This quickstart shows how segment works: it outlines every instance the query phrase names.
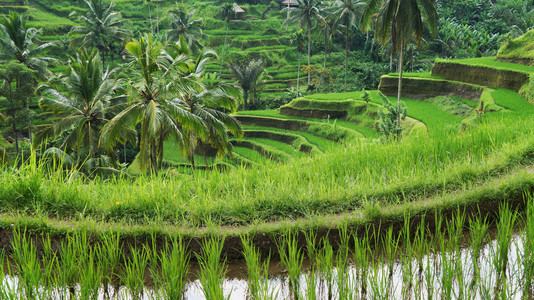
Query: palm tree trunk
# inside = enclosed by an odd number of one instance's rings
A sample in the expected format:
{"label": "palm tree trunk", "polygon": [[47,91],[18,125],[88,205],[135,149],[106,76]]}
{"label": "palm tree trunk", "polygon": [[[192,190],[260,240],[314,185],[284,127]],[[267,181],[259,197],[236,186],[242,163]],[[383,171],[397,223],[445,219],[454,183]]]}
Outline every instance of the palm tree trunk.
{"label": "palm tree trunk", "polygon": [[328,30],[325,26],[325,40],[324,49],[325,47],[324,52],[324,61],[323,66],[324,70],[326,68],[327,54],[328,35],[326,34],[328,34]]}
{"label": "palm tree trunk", "polygon": [[226,28],[225,38],[224,43],[222,55],[222,60],[220,68],[220,77],[222,77],[222,70],[224,63],[225,53],[227,46],[227,40],[229,29],[229,21],[227,21]]}
{"label": "palm tree trunk", "polygon": [[345,92],[347,89],[347,68],[349,61],[349,42],[348,29],[345,38]]}
{"label": "palm tree trunk", "polygon": [[157,11],[156,10],[157,15],[156,24],[156,31],[159,35],[159,0],[158,1],[157,3],[156,1],[156,9]]}
{"label": "palm tree trunk", "polygon": [[297,95],[298,97],[299,89],[300,80],[301,58],[301,54],[300,50],[298,50],[299,54],[298,55],[298,65],[297,82]]}
{"label": "palm tree trunk", "polygon": [[248,90],[244,89],[244,94],[243,98],[244,102],[243,110],[245,110],[246,112],[247,108],[248,92]]}
{"label": "palm tree trunk", "polygon": [[151,12],[150,1],[148,0],[147,3],[148,1],[148,7],[149,13],[150,25],[152,35],[154,33],[153,29],[153,25],[151,16]]}
{"label": "palm tree trunk", "polygon": [[161,170],[163,158],[163,143],[164,139],[162,134],[160,134],[160,136],[158,140],[157,151],[157,168]]}
{"label": "palm tree trunk", "polygon": [[192,175],[194,179],[195,167],[195,151],[194,142],[192,138],[191,139],[191,144],[190,149],[191,153],[190,156],[192,171]]}
{"label": "palm tree trunk", "polygon": [[[401,43],[399,58],[399,73],[398,92],[397,107],[400,108],[401,95],[402,91],[402,82],[403,70],[404,50],[404,40],[402,40]],[[400,123],[401,119],[400,118],[400,113],[398,116],[397,123],[397,127],[400,127]]]}
{"label": "palm tree trunk", "polygon": [[311,20],[308,20],[308,86],[310,86],[311,80],[310,70],[311,60]]}
{"label": "palm tree trunk", "polygon": [[[19,148],[18,137],[17,130],[15,122],[13,122],[12,126],[13,134],[14,132],[15,142],[16,152],[18,156]],[[15,117],[13,114],[13,118]]]}
{"label": "palm tree trunk", "polygon": [[289,20],[290,12],[290,1],[288,1],[287,10],[286,26],[286,32],[288,29]]}
{"label": "palm tree trunk", "polygon": [[393,52],[391,52],[390,55],[390,63],[389,68],[390,74],[393,70]]}

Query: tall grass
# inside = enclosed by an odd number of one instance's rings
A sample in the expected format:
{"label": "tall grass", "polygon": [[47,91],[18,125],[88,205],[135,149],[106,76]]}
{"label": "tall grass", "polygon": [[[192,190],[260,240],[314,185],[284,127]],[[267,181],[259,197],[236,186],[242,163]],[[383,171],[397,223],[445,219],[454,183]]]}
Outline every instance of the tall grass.
{"label": "tall grass", "polygon": [[5,165],[0,171],[0,212],[23,212],[59,218],[85,219],[147,224],[156,221],[160,224],[180,224],[188,227],[207,224],[207,219],[218,225],[250,224],[256,221],[272,221],[318,214],[342,212],[360,207],[364,199],[375,199],[379,205],[403,203],[419,198],[426,198],[457,190],[466,190],[495,176],[499,176],[532,161],[531,154],[533,148],[534,119],[504,115],[499,119],[486,123],[482,119],[479,125],[459,135],[456,128],[445,128],[433,131],[429,136],[413,137],[396,144],[362,143],[334,149],[324,155],[296,160],[284,165],[269,163],[248,169],[239,167],[225,172],[205,172],[192,178],[188,175],[176,174],[161,174],[157,176],[141,176],[133,180],[121,178],[86,180],[73,174],[62,172],[52,172],[40,164],[24,164],[16,169]]}

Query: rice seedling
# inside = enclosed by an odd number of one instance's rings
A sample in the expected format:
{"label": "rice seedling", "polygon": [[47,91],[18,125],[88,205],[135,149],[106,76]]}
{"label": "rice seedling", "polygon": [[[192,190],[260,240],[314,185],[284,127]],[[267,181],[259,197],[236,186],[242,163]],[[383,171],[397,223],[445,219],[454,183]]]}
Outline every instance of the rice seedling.
{"label": "rice seedling", "polygon": [[243,248],[243,254],[246,263],[248,274],[248,294],[251,299],[275,299],[276,295],[274,292],[269,290],[268,279],[270,256],[263,260],[263,262],[259,251],[253,244],[249,236],[242,235],[241,240]]}
{"label": "rice seedling", "polygon": [[57,282],[59,286],[59,293],[66,297],[65,294],[71,295],[71,297],[75,295],[75,288],[76,284],[79,280],[79,276],[80,274],[78,266],[80,257],[78,256],[83,254],[77,251],[82,247],[77,246],[78,242],[75,235],[67,235],[65,239],[61,241],[59,249],[57,262],[56,264]]}
{"label": "rice seedling", "polygon": [[416,299],[420,299],[422,296],[423,281],[424,271],[424,256],[429,254],[430,243],[426,240],[425,221],[425,216],[424,213],[421,217],[421,221],[415,231],[412,246],[414,258],[417,270],[413,275],[418,274],[415,281],[415,285],[414,294]]}
{"label": "rice seedling", "polygon": [[3,248],[0,252],[0,299],[16,299],[18,295],[16,289],[8,281],[7,275],[12,276],[11,268],[9,262],[8,258],[5,253]]}
{"label": "rice seedling", "polygon": [[184,295],[190,267],[190,255],[181,235],[177,235],[172,238],[171,243],[166,245],[165,250],[157,254],[159,265],[159,272],[153,268],[151,269],[153,272],[152,276],[156,286],[162,287],[164,299],[182,299]]}
{"label": "rice seedling", "polygon": [[368,231],[366,231],[366,235],[362,237],[358,237],[355,233],[353,236],[354,244],[353,256],[353,260],[355,268],[355,275],[357,279],[360,283],[360,299],[366,299],[368,292],[368,284],[367,284],[369,272],[369,264],[371,252],[368,235]]}
{"label": "rice seedling", "polygon": [[37,249],[33,241],[26,236],[26,230],[21,232],[18,228],[13,231],[13,239],[11,243],[12,249],[12,253],[11,257],[16,265],[16,268],[19,282],[17,293],[27,299],[37,299],[40,294],[39,285],[42,279],[42,275],[40,261],[38,260]]}
{"label": "rice seedling", "polygon": [[122,282],[128,290],[130,294],[133,299],[142,299],[144,295],[145,288],[144,287],[145,277],[145,273],[148,265],[149,259],[149,254],[146,248],[138,249],[131,246],[128,256],[124,251],[123,255],[124,265],[123,273],[121,279]]}
{"label": "rice seedling", "polygon": [[321,247],[317,254],[317,269],[319,274],[320,280],[323,284],[319,288],[325,290],[324,294],[327,300],[333,299],[333,280],[334,276],[333,272],[334,268],[334,252],[332,247],[330,243],[327,238],[323,238],[320,243]]}
{"label": "rice seedling", "polygon": [[351,297],[352,291],[350,285],[350,281],[348,277],[348,269],[350,246],[350,236],[348,227],[346,222],[344,223],[338,228],[339,232],[339,237],[340,241],[336,259],[336,281],[338,292],[338,299],[347,299]]}
{"label": "rice seedling", "polygon": [[404,248],[404,252],[401,256],[402,279],[403,283],[402,293],[403,297],[407,299],[412,297],[413,279],[413,263],[414,261],[411,234],[412,236],[411,226],[410,228],[411,219],[409,215],[405,213],[404,220],[404,225],[402,233],[403,244]]}
{"label": "rice seedling", "polygon": [[43,272],[43,278],[41,284],[44,290],[44,294],[50,295],[53,291],[53,288],[55,284],[56,279],[56,275],[54,272],[56,264],[57,256],[55,251],[53,250],[50,235],[45,235],[47,236],[42,236],[42,245],[43,249],[41,259],[42,268]]}
{"label": "rice seedling", "polygon": [[223,286],[226,273],[227,273],[227,268],[225,265],[225,259],[221,259],[223,245],[225,240],[224,236],[220,239],[216,236],[203,239],[200,255],[196,254],[197,259],[200,267],[200,270],[197,276],[200,282],[202,291],[206,299],[210,299],[219,300],[228,299],[230,295],[225,298]]}
{"label": "rice seedling", "polygon": [[[112,279],[118,275],[117,273],[119,265],[121,258],[122,251],[122,247],[119,243],[120,239],[120,232],[116,232],[102,235],[100,246],[96,248],[96,255],[100,257],[102,261],[101,260],[102,274],[103,274],[102,281],[104,291],[104,295],[109,298],[113,295],[110,295],[110,284],[112,283]],[[118,288],[112,289],[117,291]]]}
{"label": "rice seedling", "polygon": [[479,217],[473,217],[469,219],[470,241],[470,252],[472,271],[472,278],[469,284],[470,295],[476,295],[476,288],[480,279],[480,258],[482,247],[486,240],[489,225],[486,219],[482,219]]}
{"label": "rice seedling", "polygon": [[499,219],[497,225],[497,231],[495,247],[492,254],[492,262],[495,272],[496,279],[495,283],[494,292],[495,296],[502,296],[506,286],[507,272],[509,257],[509,251],[511,244],[512,236],[514,232],[515,223],[517,219],[517,213],[511,211],[507,205],[501,205],[499,208]]}
{"label": "rice seedling", "polygon": [[298,300],[302,298],[301,291],[300,278],[304,256],[299,246],[296,237],[289,230],[281,239],[281,241],[278,241],[277,246],[280,257],[281,263],[287,271],[288,275],[289,284],[290,290],[294,298]]}
{"label": "rice seedling", "polygon": [[[80,274],[79,279],[79,298],[91,300],[98,299],[99,295],[99,289],[101,285],[103,275],[102,270],[102,257],[97,255],[98,251],[93,248],[89,248],[88,252],[84,255],[82,260],[79,263],[79,270]],[[97,249],[100,246],[96,246]]]}
{"label": "rice seedling", "polygon": [[[527,207],[525,226],[524,231],[522,235],[523,249],[523,254],[521,258],[522,262],[523,272],[523,297],[528,299],[532,299],[534,291],[533,287],[534,273],[534,207],[530,201]],[[528,197],[533,197],[529,195]]]}

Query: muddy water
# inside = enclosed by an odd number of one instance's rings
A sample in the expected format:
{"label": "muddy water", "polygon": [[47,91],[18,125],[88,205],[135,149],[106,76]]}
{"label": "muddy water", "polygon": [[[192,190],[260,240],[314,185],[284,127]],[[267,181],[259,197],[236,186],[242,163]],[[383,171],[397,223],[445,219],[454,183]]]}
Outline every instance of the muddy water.
{"label": "muddy water", "polygon": [[[425,256],[422,260],[422,269],[416,260],[412,260],[412,273],[408,273],[406,259],[399,258],[391,265],[381,262],[375,262],[375,266],[369,266],[367,278],[363,281],[357,269],[351,264],[347,270],[347,286],[352,294],[342,298],[351,299],[451,299],[483,299],[494,298],[495,286],[498,279],[494,269],[493,259],[497,250],[496,242],[492,241],[484,246],[479,263],[480,279],[474,287],[470,287],[474,272],[470,248],[462,248],[459,252],[445,253],[436,253]],[[509,260],[506,275],[506,284],[503,292],[507,299],[521,299],[523,295],[522,286],[523,273],[521,259],[523,252],[522,241],[519,235],[514,235],[508,254]],[[225,295],[232,299],[247,299],[247,271],[244,263],[231,263],[224,285]],[[292,299],[288,279],[279,262],[273,262],[270,267],[270,273],[268,282],[270,291],[276,295],[275,299]],[[188,283],[184,299],[196,300],[205,299],[198,280],[193,279]],[[317,273],[316,299],[328,299],[327,292],[327,284]],[[309,268],[305,267],[300,279],[302,289],[301,293],[304,299],[309,299],[306,289]],[[122,287],[115,292],[113,299],[132,299],[126,288]],[[9,287],[14,288],[17,284],[17,277],[7,277],[3,284],[4,288]],[[146,287],[144,299],[160,299],[152,288]],[[340,289],[335,279],[337,274],[334,268],[333,299],[338,299]],[[450,261],[450,270],[454,271],[454,275],[449,276],[443,260]],[[362,295],[362,286],[364,282],[366,286],[366,293]],[[100,293],[99,299],[105,299],[103,288]],[[198,268],[193,265],[192,272],[198,272]],[[448,286],[450,286],[450,294],[447,294]],[[393,266],[390,274],[389,266]],[[447,285],[448,280],[451,284]]]}

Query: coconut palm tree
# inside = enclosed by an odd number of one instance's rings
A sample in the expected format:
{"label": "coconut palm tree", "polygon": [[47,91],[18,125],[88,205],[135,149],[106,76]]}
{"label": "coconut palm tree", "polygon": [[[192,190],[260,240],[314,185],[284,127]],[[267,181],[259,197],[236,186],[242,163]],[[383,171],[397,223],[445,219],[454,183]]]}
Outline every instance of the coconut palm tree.
{"label": "coconut palm tree", "polygon": [[[184,130],[190,142],[189,156],[193,170],[195,169],[195,162],[194,158],[196,146],[200,144],[207,164],[206,152],[203,146],[205,142],[217,150],[218,154],[222,156],[226,154],[231,155],[232,151],[232,146],[229,140],[228,131],[237,137],[241,137],[243,133],[241,125],[234,117],[229,115],[225,111],[235,112],[238,106],[241,95],[241,90],[235,85],[223,82],[218,77],[208,76],[205,72],[205,66],[210,60],[218,58],[216,53],[210,50],[204,49],[202,53],[193,61],[180,71],[173,74],[169,88],[176,97],[170,101],[181,107],[186,107],[189,112],[201,119],[206,124],[207,130],[205,138],[200,138],[194,131],[188,130]],[[189,54],[189,50],[182,48],[187,46],[184,44],[179,52]]]}
{"label": "coconut palm tree", "polygon": [[[47,68],[48,64],[56,62],[53,58],[38,56],[46,49],[54,45],[50,43],[37,44],[37,39],[38,35],[42,30],[27,26],[27,16],[13,11],[7,16],[0,17],[0,59],[5,60],[15,60],[32,70],[37,71],[38,76],[44,79],[49,72]],[[32,123],[31,118],[28,118],[28,136],[31,138]],[[29,106],[30,98],[26,96],[23,100],[26,110],[29,110]]]}
{"label": "coconut palm tree", "polygon": [[[422,42],[423,38],[425,23],[433,34],[437,31],[438,17],[435,5],[435,0],[368,0],[367,4],[362,15],[362,21],[360,25],[362,29],[367,28],[371,22],[374,14],[378,11],[378,15],[375,26],[375,38],[384,45],[391,38],[394,51],[399,52],[399,65],[398,106],[400,106],[402,87],[402,80],[404,61],[404,53],[408,44],[414,41],[418,45]],[[397,123],[400,128],[400,118],[398,118]]]}
{"label": "coconut palm tree", "polygon": [[255,101],[257,88],[261,83],[265,73],[264,65],[262,59],[256,60],[251,60],[247,63],[241,62],[233,62],[228,66],[231,72],[233,77],[237,80],[238,85],[242,88],[243,92],[243,96],[244,110],[246,110],[248,106],[247,101],[250,93],[252,93],[252,100]]}
{"label": "coconut palm tree", "polygon": [[[81,48],[90,46],[94,47],[100,51],[103,67],[105,64],[106,53],[110,52],[113,43],[122,43],[131,36],[131,32],[123,28],[125,22],[120,13],[114,12],[114,2],[109,3],[105,0],[84,0],[88,10],[85,15],[79,15],[78,18],[82,25],[72,27],[68,35],[72,38],[71,45],[77,45]],[[74,11],[73,15],[77,14]]]}
{"label": "coconut palm tree", "polygon": [[345,77],[344,88],[346,91],[347,85],[348,61],[350,34],[352,32],[352,28],[359,23],[363,9],[365,6],[365,1],[361,0],[336,0],[333,7],[337,7],[333,14],[336,18],[336,24],[341,25],[341,29],[343,33],[345,40]]}
{"label": "coconut palm tree", "polygon": [[190,61],[186,55],[179,55],[173,59],[165,50],[165,45],[155,39],[153,35],[146,35],[127,44],[126,49],[131,59],[130,66],[135,75],[140,78],[140,82],[136,83],[129,92],[130,103],[103,127],[100,139],[100,145],[105,149],[112,149],[116,144],[123,128],[133,128],[140,123],[140,138],[139,142],[140,150],[138,157],[140,165],[142,171],[156,172],[162,165],[164,141],[172,137],[176,140],[182,149],[187,149],[188,140],[184,139],[183,130],[194,132],[197,136],[205,138],[207,130],[205,123],[197,116],[189,112],[186,108],[175,101],[171,101],[173,97],[167,91],[170,78],[180,78],[180,82],[172,82],[173,90],[177,90],[180,86],[187,88],[192,85],[191,79],[171,75],[177,70],[187,68]]}
{"label": "coconut palm tree", "polygon": [[296,85],[297,94],[300,93],[299,87],[300,81],[301,58],[301,54],[304,48],[304,40],[305,40],[302,29],[300,29],[294,34],[293,39],[293,43],[296,44],[296,48],[298,53],[298,62],[297,83],[297,87]]}
{"label": "coconut palm tree", "polygon": [[[321,1],[317,0],[297,0],[298,6],[297,8],[284,8],[290,10],[290,17],[286,20],[287,24],[295,22],[298,23],[300,28],[306,27],[307,31],[308,41],[308,66],[312,65],[311,64],[311,35],[314,23],[319,19],[321,15],[319,7]],[[311,79],[310,68],[308,68],[308,87],[311,83]]]}
{"label": "coconut palm tree", "polygon": [[[119,92],[122,80],[117,77],[117,69],[103,71],[100,56],[94,51],[90,52],[83,50],[71,59],[70,70],[66,76],[52,77],[48,83],[40,86],[39,90],[42,95],[39,101],[39,106],[45,110],[53,114],[55,121],[51,123],[40,127],[33,140],[35,147],[47,141],[63,136],[61,145],[58,149],[48,151],[52,154],[65,153],[71,158],[73,166],[97,167],[96,163],[104,157],[106,162],[113,161],[114,153],[110,151],[104,152],[98,145],[101,129],[126,99],[124,95]],[[135,139],[135,132],[124,128],[121,138],[125,141],[129,139]]]}
{"label": "coconut palm tree", "polygon": [[188,45],[191,49],[195,50],[199,49],[203,47],[199,40],[202,35],[202,30],[200,26],[204,19],[193,19],[193,15],[196,13],[195,9],[193,9],[187,14],[183,6],[179,6],[174,8],[168,13],[170,17],[171,27],[167,32],[167,36],[169,41],[174,42],[179,41],[181,36],[186,40]]}
{"label": "coconut palm tree", "polygon": [[56,62],[56,60],[48,57],[38,56],[46,49],[54,45],[53,43],[47,43],[37,44],[37,38],[42,30],[27,26],[27,16],[13,11],[7,16],[0,17],[0,59],[5,60],[9,60],[14,59],[21,63],[26,65],[30,69],[38,71],[42,74],[46,74],[48,63]]}

